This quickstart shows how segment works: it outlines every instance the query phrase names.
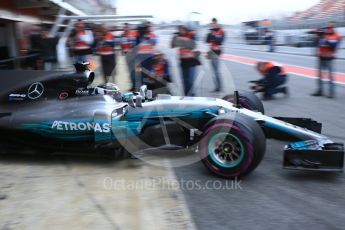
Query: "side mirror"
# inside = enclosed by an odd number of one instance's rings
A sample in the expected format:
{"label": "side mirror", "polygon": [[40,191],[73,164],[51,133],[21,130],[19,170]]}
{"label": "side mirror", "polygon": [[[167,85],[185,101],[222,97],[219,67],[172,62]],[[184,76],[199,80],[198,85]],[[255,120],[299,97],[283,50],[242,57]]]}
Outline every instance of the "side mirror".
{"label": "side mirror", "polygon": [[146,94],[146,98],[149,100],[151,100],[153,98],[153,94],[152,90],[148,90]]}
{"label": "side mirror", "polygon": [[241,108],[240,99],[239,92],[238,91],[234,91],[234,107],[239,108]]}
{"label": "side mirror", "polygon": [[146,98],[147,88],[147,86],[146,85],[142,85],[140,88],[140,92],[139,92],[141,97],[144,98]]}
{"label": "side mirror", "polygon": [[130,97],[128,100],[129,107],[130,106],[134,108],[137,106],[135,105],[133,97]]}
{"label": "side mirror", "polygon": [[135,101],[136,107],[142,107],[142,100],[143,100],[142,96],[138,95],[137,97],[136,95],[136,103]]}
{"label": "side mirror", "polygon": [[87,76],[88,82],[89,85],[93,83],[95,77],[95,73],[93,71],[85,70],[85,73],[84,71],[86,78]]}

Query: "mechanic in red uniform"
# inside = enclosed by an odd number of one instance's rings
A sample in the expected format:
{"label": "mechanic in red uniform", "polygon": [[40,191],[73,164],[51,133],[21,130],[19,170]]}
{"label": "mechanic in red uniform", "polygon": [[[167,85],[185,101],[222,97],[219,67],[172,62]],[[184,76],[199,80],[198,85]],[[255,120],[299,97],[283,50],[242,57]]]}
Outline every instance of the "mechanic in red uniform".
{"label": "mechanic in red uniform", "polygon": [[194,31],[189,31],[187,27],[183,26],[179,26],[178,31],[173,38],[171,44],[172,48],[179,47],[179,56],[182,75],[183,84],[184,88],[184,94],[192,96],[194,95],[193,91],[193,87],[195,75],[195,66],[199,65],[194,49],[196,48],[195,35]]}
{"label": "mechanic in red uniform", "polygon": [[153,59],[153,63],[151,71],[147,74],[151,77],[143,79],[143,84],[147,85],[148,89],[153,91],[154,93],[159,94],[169,94],[170,92],[168,86],[168,82],[170,82],[169,64],[162,53],[157,53]]}
{"label": "mechanic in red uniform", "polygon": [[96,43],[96,54],[100,56],[101,57],[101,61],[104,78],[104,79],[106,83],[108,82],[110,77],[113,77],[115,71],[116,63],[115,44],[116,45],[115,39],[112,33],[106,27],[102,27],[101,26],[100,31],[97,32]]}
{"label": "mechanic in red uniform", "polygon": [[133,31],[130,30],[130,25],[128,23],[124,23],[123,28],[123,33],[121,35],[121,49],[123,54],[125,55],[129,52],[130,52],[133,46],[133,42],[131,38],[132,35],[133,37]]}
{"label": "mechanic in red uniform", "polygon": [[155,57],[156,53],[158,53],[155,47],[157,42],[157,36],[152,30],[152,25],[150,22],[146,22],[139,26],[137,30],[138,31],[137,42],[138,44],[136,50],[135,65],[139,70],[143,69],[147,71],[137,71],[135,79],[135,88],[138,89],[141,85],[143,81],[144,78],[148,78],[151,77],[146,74],[146,73],[152,69],[153,61],[154,56]]}
{"label": "mechanic in red uniform", "polygon": [[82,21],[78,21],[75,25],[75,30],[73,35],[71,39],[71,44],[73,51],[74,57],[74,61],[75,63],[80,62],[88,62],[88,55],[92,54],[92,52],[91,47],[94,41],[94,39],[92,31],[88,30],[85,29],[85,25]]}
{"label": "mechanic in red uniform", "polygon": [[131,29],[129,24],[125,22],[124,27],[123,26],[124,31],[121,37],[121,42],[122,52],[125,57],[132,85],[132,87],[131,91],[134,90],[135,82],[135,63],[136,51],[135,47],[138,45],[137,40],[138,34],[137,30]]}
{"label": "mechanic in red uniform", "polygon": [[273,95],[278,93],[282,93],[286,95],[288,94],[288,90],[286,86],[281,86],[286,83],[287,79],[287,75],[283,67],[275,63],[271,62],[258,62],[256,67],[259,72],[263,75],[263,78],[255,82],[257,85],[252,88],[257,92],[263,92],[263,99],[267,100],[272,99],[273,99]]}
{"label": "mechanic in red uniform", "polygon": [[217,92],[221,91],[221,77],[219,71],[219,57],[221,54],[221,47],[223,43],[225,35],[225,34],[224,30],[220,27],[216,18],[213,18],[211,24],[211,32],[207,34],[206,42],[210,44],[210,50],[207,55],[208,59],[210,59],[211,63],[214,73],[215,84],[215,88],[213,92]]}
{"label": "mechanic in red uniform", "polygon": [[337,48],[341,40],[341,37],[335,30],[336,25],[335,22],[330,22],[328,27],[325,31],[321,31],[317,37],[317,41],[318,47],[317,56],[319,57],[318,86],[318,90],[311,96],[323,96],[323,92],[322,69],[328,69],[329,77],[330,90],[328,97],[330,98],[334,98],[335,94],[333,79],[333,61],[336,57]]}

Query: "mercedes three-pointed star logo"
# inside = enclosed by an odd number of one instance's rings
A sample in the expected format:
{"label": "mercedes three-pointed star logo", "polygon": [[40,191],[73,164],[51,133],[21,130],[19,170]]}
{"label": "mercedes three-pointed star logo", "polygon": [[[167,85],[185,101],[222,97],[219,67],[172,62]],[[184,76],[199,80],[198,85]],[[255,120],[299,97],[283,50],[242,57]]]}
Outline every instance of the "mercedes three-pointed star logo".
{"label": "mercedes three-pointed star logo", "polygon": [[43,84],[39,82],[34,82],[36,83],[31,84],[28,90],[28,93],[27,94],[29,99],[34,99],[32,100],[39,98],[43,93],[44,92],[44,88]]}

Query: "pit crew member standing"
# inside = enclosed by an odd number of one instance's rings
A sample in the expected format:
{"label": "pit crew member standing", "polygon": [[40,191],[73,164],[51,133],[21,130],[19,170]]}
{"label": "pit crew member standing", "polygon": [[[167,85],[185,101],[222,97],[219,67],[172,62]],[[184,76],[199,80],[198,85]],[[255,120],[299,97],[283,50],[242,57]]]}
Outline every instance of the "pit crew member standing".
{"label": "pit crew member standing", "polygon": [[75,26],[75,32],[71,39],[72,46],[74,58],[74,62],[87,62],[88,60],[88,55],[92,54],[91,47],[94,41],[94,39],[92,31],[86,30],[85,27],[84,23],[80,21],[78,21]]}
{"label": "pit crew member standing", "polygon": [[257,69],[263,76],[263,78],[257,81],[255,81],[256,85],[252,88],[257,92],[263,92],[263,99],[267,100],[272,99],[273,99],[273,95],[277,94],[278,93],[282,93],[286,95],[288,94],[288,90],[286,86],[281,86],[285,84],[287,80],[287,76],[283,67],[279,65],[272,62],[258,62],[257,65]]}
{"label": "pit crew member standing", "polygon": [[[152,31],[152,26],[150,22],[148,22],[138,27],[138,35],[137,40],[139,43],[137,47],[136,55],[135,60],[135,65],[138,70],[144,69],[145,70],[151,70],[152,68],[153,63],[153,59],[157,51],[155,47],[157,42],[157,36]],[[135,82],[135,88],[138,89],[142,83],[143,78],[146,78],[150,76],[146,76],[146,71],[139,71],[136,73]]]}
{"label": "pit crew member standing", "polygon": [[42,38],[41,43],[42,51],[41,51],[43,63],[44,65],[44,70],[54,70],[57,62],[57,46],[59,39],[58,37],[50,36],[48,32],[46,30],[42,32]]}
{"label": "pit crew member standing", "polygon": [[134,90],[135,80],[135,57],[136,53],[134,48],[138,45],[137,40],[138,34],[137,30],[132,30],[130,29],[130,25],[127,23],[125,23],[123,29],[124,30],[121,36],[121,46],[123,55],[125,55],[127,67],[128,69],[132,85],[132,90],[130,91]]}
{"label": "pit crew member standing", "polygon": [[215,87],[214,92],[218,92],[221,91],[221,77],[219,71],[219,57],[221,54],[221,44],[222,46],[224,40],[225,34],[224,30],[220,27],[216,18],[213,18],[211,24],[211,32],[207,34],[206,42],[210,44],[210,50],[207,54],[208,59],[210,59],[214,74],[215,83]]}
{"label": "pit crew member standing", "polygon": [[268,52],[273,52],[275,51],[274,46],[274,32],[271,30],[267,28],[266,28],[264,36],[265,42],[267,44],[268,48]]}
{"label": "pit crew member standing", "polygon": [[96,34],[98,34],[96,38],[96,53],[101,57],[101,61],[104,78],[104,79],[106,83],[109,81],[109,77],[113,77],[115,71],[116,63],[115,45],[116,45],[115,39],[112,33],[104,27],[101,27],[100,31]]}
{"label": "pit crew member standing", "polygon": [[311,95],[314,96],[322,96],[324,92],[323,91],[322,70],[327,68],[329,75],[329,93],[328,98],[334,98],[335,94],[333,79],[333,61],[336,57],[337,49],[341,40],[341,36],[337,33],[336,34],[335,28],[336,24],[334,22],[330,22],[328,28],[324,31],[320,32],[317,38],[317,42],[318,46],[317,55],[319,58],[318,84],[318,88],[316,92]]}
{"label": "pit crew member standing", "polygon": [[178,29],[179,31],[174,36],[171,44],[172,48],[179,47],[179,56],[182,75],[183,84],[184,88],[184,94],[193,96],[194,94],[192,90],[195,76],[195,66],[198,65],[194,50],[196,47],[195,38],[195,34],[187,29],[187,28],[183,26],[179,26]]}

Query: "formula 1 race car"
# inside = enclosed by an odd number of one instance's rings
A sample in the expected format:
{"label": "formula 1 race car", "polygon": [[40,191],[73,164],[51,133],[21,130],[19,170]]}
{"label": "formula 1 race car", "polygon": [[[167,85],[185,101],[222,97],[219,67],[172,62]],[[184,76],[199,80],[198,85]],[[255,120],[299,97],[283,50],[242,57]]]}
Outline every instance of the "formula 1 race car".
{"label": "formula 1 race car", "polygon": [[119,153],[128,152],[132,154],[149,149],[159,150],[188,149],[198,153],[203,163],[212,173],[225,178],[243,177],[255,169],[264,157],[266,146],[266,138],[289,139],[299,141],[286,145],[284,151],[284,168],[323,171],[343,171],[344,145],[340,143],[335,143],[327,137],[321,134],[321,124],[310,119],[300,118],[273,118],[265,115],[262,103],[255,95],[248,92],[237,92],[222,99],[202,97],[191,97],[164,95],[153,97],[151,92],[143,85],[137,93],[122,93],[114,84],[108,84],[94,88],[90,87],[95,74],[81,67],[76,73],[69,74],[59,72],[37,73],[22,71],[0,71],[2,84],[7,86],[0,91],[1,106],[0,111],[0,152],[49,153],[58,152],[103,153]]}

